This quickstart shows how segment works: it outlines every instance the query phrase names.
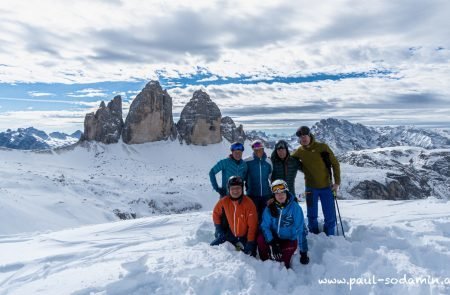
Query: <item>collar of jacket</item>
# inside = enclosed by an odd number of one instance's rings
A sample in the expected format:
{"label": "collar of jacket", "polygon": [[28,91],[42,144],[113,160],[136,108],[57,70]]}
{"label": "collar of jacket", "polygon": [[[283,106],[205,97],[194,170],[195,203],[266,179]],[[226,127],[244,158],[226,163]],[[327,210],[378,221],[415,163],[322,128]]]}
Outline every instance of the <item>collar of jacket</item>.
{"label": "collar of jacket", "polygon": [[267,154],[264,152],[263,156],[260,158],[258,158],[255,154],[254,152],[253,154],[253,158],[256,160],[263,161],[267,158]]}
{"label": "collar of jacket", "polygon": [[237,164],[239,164],[244,160],[240,159],[239,161],[234,159],[231,153],[229,156],[229,158],[235,162]]}
{"label": "collar of jacket", "polygon": [[244,194],[241,194],[241,196],[237,198],[230,197],[232,196],[230,195],[229,197],[232,202],[238,202],[238,204],[241,204],[243,199]]}
{"label": "collar of jacket", "polygon": [[310,136],[311,140],[309,145],[305,146],[301,145],[302,149],[304,149],[308,150],[312,149],[315,145],[316,144],[315,137],[311,134]]}
{"label": "collar of jacket", "polygon": [[287,198],[285,203],[283,204],[279,203],[275,198],[274,204],[279,208],[282,209],[287,207],[291,202],[293,198],[293,197],[288,191],[287,193]]}

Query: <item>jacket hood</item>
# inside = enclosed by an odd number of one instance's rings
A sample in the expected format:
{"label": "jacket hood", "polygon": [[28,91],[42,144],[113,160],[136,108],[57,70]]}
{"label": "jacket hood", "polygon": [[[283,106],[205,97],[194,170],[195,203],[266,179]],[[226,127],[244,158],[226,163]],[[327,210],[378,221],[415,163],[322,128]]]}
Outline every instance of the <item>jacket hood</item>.
{"label": "jacket hood", "polygon": [[275,145],[274,149],[271,155],[271,159],[273,160],[277,160],[282,161],[278,155],[277,152],[276,147],[282,144],[284,145],[287,151],[287,157],[289,157],[290,153],[289,147],[288,143],[284,140],[279,140]]}

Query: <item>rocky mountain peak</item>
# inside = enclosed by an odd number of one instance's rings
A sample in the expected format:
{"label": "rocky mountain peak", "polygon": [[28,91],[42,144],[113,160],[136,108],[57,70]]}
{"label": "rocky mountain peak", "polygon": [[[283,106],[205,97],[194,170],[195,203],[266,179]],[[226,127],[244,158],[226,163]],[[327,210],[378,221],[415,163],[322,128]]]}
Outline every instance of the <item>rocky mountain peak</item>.
{"label": "rocky mountain peak", "polygon": [[135,98],[130,106],[130,110],[126,119],[122,135],[124,143],[135,144],[176,138],[176,131],[172,114],[172,99],[165,89],[163,90],[158,81],[150,81]]}
{"label": "rocky mountain peak", "polygon": [[217,143],[221,141],[221,122],[222,116],[220,110],[216,104],[212,101],[207,93],[201,90],[198,90],[194,92],[193,96],[183,109],[181,113],[179,122],[177,124],[177,129],[180,136],[180,140],[184,140],[187,144],[202,145]]}
{"label": "rocky mountain peak", "polygon": [[108,144],[111,143],[115,143],[119,141],[123,126],[122,111],[122,100],[120,94],[107,104],[107,107],[104,101],[101,102],[98,110],[94,113],[86,114],[84,125],[84,134],[81,140],[93,140]]}

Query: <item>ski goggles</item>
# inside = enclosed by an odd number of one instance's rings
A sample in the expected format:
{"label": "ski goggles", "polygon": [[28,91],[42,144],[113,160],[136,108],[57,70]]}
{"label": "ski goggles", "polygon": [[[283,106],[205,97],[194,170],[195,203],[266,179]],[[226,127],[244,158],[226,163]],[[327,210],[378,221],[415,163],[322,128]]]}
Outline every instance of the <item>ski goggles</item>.
{"label": "ski goggles", "polygon": [[283,184],[278,184],[276,185],[275,185],[271,187],[272,193],[281,193],[286,191],[287,189],[285,185]]}
{"label": "ski goggles", "polygon": [[234,143],[230,146],[230,150],[233,151],[244,151],[244,147],[242,143],[236,142],[238,143]]}

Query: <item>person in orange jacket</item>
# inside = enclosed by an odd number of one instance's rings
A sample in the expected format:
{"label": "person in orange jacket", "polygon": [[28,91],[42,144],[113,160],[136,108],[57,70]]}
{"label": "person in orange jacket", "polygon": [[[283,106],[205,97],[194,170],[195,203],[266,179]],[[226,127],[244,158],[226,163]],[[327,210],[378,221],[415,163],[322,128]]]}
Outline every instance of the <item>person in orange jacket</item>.
{"label": "person in orange jacket", "polygon": [[256,207],[251,199],[243,194],[244,181],[238,176],[230,176],[227,185],[230,194],[220,199],[214,208],[213,213],[213,220],[215,227],[215,238],[210,245],[213,246],[219,245],[227,241],[231,243],[238,249],[249,255],[255,255],[256,245],[256,236],[258,224],[258,219]]}

